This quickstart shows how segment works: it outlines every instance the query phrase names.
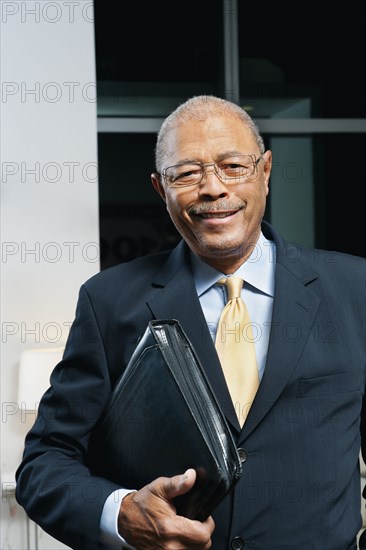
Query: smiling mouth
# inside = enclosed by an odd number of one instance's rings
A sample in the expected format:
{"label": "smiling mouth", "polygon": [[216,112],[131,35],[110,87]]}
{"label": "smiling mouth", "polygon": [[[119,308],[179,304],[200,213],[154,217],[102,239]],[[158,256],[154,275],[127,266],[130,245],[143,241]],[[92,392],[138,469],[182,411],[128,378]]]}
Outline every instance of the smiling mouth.
{"label": "smiling mouth", "polygon": [[227,212],[221,212],[203,213],[197,214],[201,217],[205,219],[216,218],[225,218],[233,215],[239,211],[237,210],[233,211]]}
{"label": "smiling mouth", "polygon": [[213,220],[224,219],[233,216],[246,207],[246,202],[242,201],[227,201],[222,200],[217,204],[213,204],[209,201],[193,206],[188,209],[188,215],[191,216],[197,217],[201,219]]}

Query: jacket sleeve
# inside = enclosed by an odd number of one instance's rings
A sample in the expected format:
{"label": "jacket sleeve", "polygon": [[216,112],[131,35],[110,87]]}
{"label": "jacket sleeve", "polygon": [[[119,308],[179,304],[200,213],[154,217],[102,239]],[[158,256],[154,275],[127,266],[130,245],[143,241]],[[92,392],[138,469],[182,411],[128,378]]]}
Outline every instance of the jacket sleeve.
{"label": "jacket sleeve", "polygon": [[[366,464],[366,392],[363,401],[363,405],[361,415],[361,452],[364,463]],[[366,550],[366,528],[361,534],[359,542],[359,546],[360,550]],[[362,497],[363,495],[362,505],[364,509],[366,506],[366,485],[364,486]]]}
{"label": "jacket sleeve", "polygon": [[62,361],[54,368],[50,381],[51,385],[42,397],[35,423],[26,436],[22,460],[16,472],[16,498],[29,517],[53,537],[76,550],[93,550],[99,547],[98,542],[101,512],[106,499],[118,486],[106,479],[93,475],[87,465],[87,455],[90,433],[106,404],[111,388],[105,352],[99,329],[87,291],[83,285],[80,290],[75,319],[72,325]]}

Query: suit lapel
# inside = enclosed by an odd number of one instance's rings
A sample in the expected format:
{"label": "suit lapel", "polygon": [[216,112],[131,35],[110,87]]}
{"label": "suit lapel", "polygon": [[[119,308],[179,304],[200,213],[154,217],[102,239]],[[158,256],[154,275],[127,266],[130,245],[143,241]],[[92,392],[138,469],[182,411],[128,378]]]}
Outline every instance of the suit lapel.
{"label": "suit lapel", "polygon": [[220,363],[206,323],[196,291],[190,266],[188,253],[184,243],[180,243],[170,256],[168,260],[160,272],[158,272],[152,284],[153,290],[147,304],[156,319],[177,319],[194,348],[220,405],[227,419],[235,429],[239,428],[236,416],[226,384]]}
{"label": "suit lapel", "polygon": [[276,263],[275,290],[271,330],[265,372],[256,396],[239,438],[239,442],[243,441],[255,428],[272,407],[285,387],[289,379],[296,367],[309,337],[320,303],[320,298],[311,291],[311,281],[318,277],[312,272],[308,272],[307,264],[302,264],[301,258],[294,267],[293,263],[287,261],[281,242],[276,239],[277,249],[277,257],[281,259]]}
{"label": "suit lapel", "polygon": [[[318,276],[308,270],[308,265],[301,258],[296,263],[291,259],[288,248],[284,249],[286,243],[266,224],[263,228],[267,237],[275,240],[277,249],[276,279],[271,332],[267,357],[265,372],[255,399],[243,428],[239,434],[238,443],[243,442],[256,427],[276,402],[296,367],[310,334],[320,303],[319,297],[311,291],[311,282]],[[147,304],[153,316],[157,319],[177,319],[191,342],[197,354],[223,411],[232,428],[238,434],[240,429],[217,354],[213,343],[197,296],[189,261],[188,249],[182,241],[172,252],[163,268],[157,273],[152,284],[152,290]]]}

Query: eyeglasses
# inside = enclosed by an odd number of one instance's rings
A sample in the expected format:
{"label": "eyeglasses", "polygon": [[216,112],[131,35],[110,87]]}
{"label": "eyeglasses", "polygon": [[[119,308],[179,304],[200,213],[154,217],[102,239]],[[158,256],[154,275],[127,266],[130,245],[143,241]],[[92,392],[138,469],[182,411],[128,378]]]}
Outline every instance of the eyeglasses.
{"label": "eyeglasses", "polygon": [[251,153],[246,155],[238,155],[234,157],[226,158],[218,163],[203,163],[196,161],[174,165],[166,168],[162,170],[162,175],[170,188],[175,187],[180,187],[191,186],[200,184],[204,177],[206,177],[208,167],[213,167],[214,172],[221,181],[226,184],[237,184],[244,183],[255,173],[258,163],[264,157],[260,156],[257,160]]}

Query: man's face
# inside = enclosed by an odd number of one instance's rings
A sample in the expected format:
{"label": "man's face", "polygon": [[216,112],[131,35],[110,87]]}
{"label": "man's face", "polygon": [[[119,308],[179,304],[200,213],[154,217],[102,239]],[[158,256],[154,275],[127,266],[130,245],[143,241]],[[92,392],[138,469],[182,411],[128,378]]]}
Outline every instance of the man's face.
{"label": "man's face", "polygon": [[[271,152],[267,151],[259,162],[253,175],[243,183],[223,183],[210,166],[200,184],[186,187],[169,187],[164,180],[152,174],[152,183],[164,200],[173,223],[190,248],[207,263],[225,273],[233,272],[249,255],[258,238],[265,208],[271,165]],[[189,122],[169,132],[169,150],[164,168],[175,165],[187,160],[205,163],[214,163],[226,156],[252,154],[256,159],[261,156],[253,136],[240,121],[230,117],[214,117],[207,120]]]}

